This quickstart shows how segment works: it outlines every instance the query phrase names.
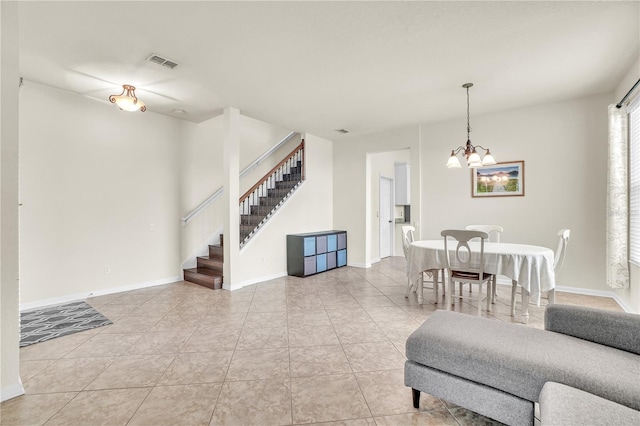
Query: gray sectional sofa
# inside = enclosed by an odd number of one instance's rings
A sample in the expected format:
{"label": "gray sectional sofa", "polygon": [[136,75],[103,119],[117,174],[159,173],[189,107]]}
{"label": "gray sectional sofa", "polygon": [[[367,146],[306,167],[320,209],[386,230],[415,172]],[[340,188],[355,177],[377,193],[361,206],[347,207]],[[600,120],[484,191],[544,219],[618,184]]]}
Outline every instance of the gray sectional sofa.
{"label": "gray sectional sofa", "polygon": [[504,423],[512,425],[532,425],[534,421],[534,402],[540,402],[540,419],[542,424],[583,424],[584,417],[619,419],[606,424],[640,424],[640,316],[588,308],[560,305],[549,305],[545,312],[545,330],[506,323],[448,311],[436,311],[406,341],[405,385],[413,389],[414,406],[418,408],[420,392],[425,392]]}

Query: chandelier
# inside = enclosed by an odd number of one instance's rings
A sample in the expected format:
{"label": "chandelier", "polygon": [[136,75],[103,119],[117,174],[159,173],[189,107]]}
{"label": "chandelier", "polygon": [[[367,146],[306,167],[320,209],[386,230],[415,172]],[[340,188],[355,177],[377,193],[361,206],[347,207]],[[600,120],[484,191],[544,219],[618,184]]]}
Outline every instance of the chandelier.
{"label": "chandelier", "polygon": [[144,103],[136,97],[135,92],[135,87],[130,85],[123,85],[123,92],[119,95],[113,95],[109,96],[109,101],[116,104],[121,110],[129,111],[131,112],[139,110],[142,112],[146,111],[146,107]]}
{"label": "chandelier", "polygon": [[[479,145],[475,146],[471,144],[470,137],[471,128],[469,118],[469,88],[473,86],[473,83],[466,83],[461,86],[466,89],[467,93],[467,141],[465,146],[461,146],[451,151],[451,154],[447,163],[447,168],[460,168],[461,166],[458,156],[459,152],[463,152],[466,161],[469,168],[479,168],[485,166],[497,164],[489,149],[483,147]],[[483,159],[481,159],[480,154],[478,154],[477,149],[480,149],[485,151]]]}

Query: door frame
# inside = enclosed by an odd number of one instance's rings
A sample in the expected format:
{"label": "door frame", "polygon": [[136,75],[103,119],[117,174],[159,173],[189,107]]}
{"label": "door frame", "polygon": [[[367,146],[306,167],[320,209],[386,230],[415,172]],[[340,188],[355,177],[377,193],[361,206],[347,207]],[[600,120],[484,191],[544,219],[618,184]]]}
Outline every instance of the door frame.
{"label": "door frame", "polygon": [[[378,204],[379,210],[378,218],[379,222],[378,230],[379,236],[378,259],[382,259],[381,251],[382,243],[382,228],[381,213],[384,207],[389,209],[390,222],[389,251],[389,257],[395,256],[395,226],[394,217],[395,195],[395,183],[393,178],[380,175],[379,180],[379,186],[378,190],[379,202]],[[381,191],[383,179],[389,182],[389,203],[387,206],[383,206],[382,189]]]}

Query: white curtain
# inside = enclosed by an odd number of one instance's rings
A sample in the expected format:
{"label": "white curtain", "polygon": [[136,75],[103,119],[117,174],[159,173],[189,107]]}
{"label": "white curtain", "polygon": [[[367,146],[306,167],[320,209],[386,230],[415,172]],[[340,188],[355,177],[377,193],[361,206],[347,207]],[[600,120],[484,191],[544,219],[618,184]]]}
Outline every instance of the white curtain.
{"label": "white curtain", "polygon": [[609,113],[609,146],[607,198],[607,232],[606,236],[607,242],[606,252],[607,260],[607,284],[613,288],[624,289],[629,287],[628,249],[628,115],[625,107],[617,109],[615,105],[610,105],[608,109]]}

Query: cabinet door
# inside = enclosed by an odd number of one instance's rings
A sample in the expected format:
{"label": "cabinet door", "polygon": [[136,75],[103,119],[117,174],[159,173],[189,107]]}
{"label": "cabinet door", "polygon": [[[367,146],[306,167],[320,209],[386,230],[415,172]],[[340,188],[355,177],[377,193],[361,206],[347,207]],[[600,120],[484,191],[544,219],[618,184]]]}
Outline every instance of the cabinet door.
{"label": "cabinet door", "polygon": [[310,256],[304,258],[304,275],[311,275],[316,273],[317,269],[316,260],[316,256]]}
{"label": "cabinet door", "polygon": [[316,257],[316,272],[322,272],[327,270],[327,257],[326,253],[324,254],[318,254]]}
{"label": "cabinet door", "polygon": [[344,250],[339,250],[337,253],[337,266],[340,267],[345,266],[347,263],[347,256],[346,249]]}
{"label": "cabinet door", "polygon": [[305,237],[304,240],[304,256],[308,256],[315,255],[316,253],[316,241],[315,237]]}
{"label": "cabinet door", "polygon": [[347,234],[345,233],[339,233],[341,234],[337,234],[338,243],[337,245],[337,249],[339,250],[346,249],[347,244]]}
{"label": "cabinet door", "polygon": [[337,264],[337,252],[335,251],[331,251],[326,254],[327,258],[327,270],[333,269],[336,268]]}
{"label": "cabinet door", "polygon": [[324,236],[320,236],[316,237],[316,253],[326,253],[327,251],[327,235],[322,235]]}
{"label": "cabinet door", "polygon": [[337,250],[337,234],[327,235],[327,251],[329,252],[333,252]]}

